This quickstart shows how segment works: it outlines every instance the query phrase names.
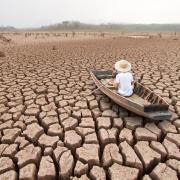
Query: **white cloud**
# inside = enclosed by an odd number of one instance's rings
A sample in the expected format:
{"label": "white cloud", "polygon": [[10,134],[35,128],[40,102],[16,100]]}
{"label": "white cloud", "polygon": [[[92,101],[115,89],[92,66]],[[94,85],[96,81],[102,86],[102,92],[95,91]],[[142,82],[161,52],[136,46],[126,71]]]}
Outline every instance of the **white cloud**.
{"label": "white cloud", "polygon": [[0,0],[0,25],[10,25],[18,27],[40,26],[40,25],[60,22],[64,20],[78,20],[84,22],[96,23],[109,22],[118,22],[141,23],[180,23],[180,13],[179,9],[180,5],[180,0]]}

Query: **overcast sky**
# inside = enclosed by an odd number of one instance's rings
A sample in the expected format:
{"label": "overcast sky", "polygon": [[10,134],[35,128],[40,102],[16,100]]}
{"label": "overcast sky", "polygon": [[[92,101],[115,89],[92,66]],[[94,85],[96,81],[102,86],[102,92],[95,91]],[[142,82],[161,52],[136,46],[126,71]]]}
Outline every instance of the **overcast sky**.
{"label": "overcast sky", "polygon": [[6,26],[7,25],[18,27],[34,27],[56,23],[61,22],[65,20],[77,20],[82,22],[93,23],[105,23],[109,22],[118,23],[180,23],[180,0],[0,0],[0,26],[2,25]]}

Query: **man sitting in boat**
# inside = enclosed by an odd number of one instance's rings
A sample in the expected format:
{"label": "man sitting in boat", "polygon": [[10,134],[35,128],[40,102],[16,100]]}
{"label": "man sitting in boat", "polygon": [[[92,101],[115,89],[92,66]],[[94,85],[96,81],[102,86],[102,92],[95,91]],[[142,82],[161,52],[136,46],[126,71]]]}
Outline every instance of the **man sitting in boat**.
{"label": "man sitting in boat", "polygon": [[123,96],[131,96],[133,93],[133,84],[132,86],[133,78],[132,73],[130,73],[131,68],[131,64],[128,61],[124,60],[120,60],[115,63],[115,68],[118,74],[117,74],[115,79],[114,81],[114,85],[117,89],[118,87],[118,93],[122,95]]}

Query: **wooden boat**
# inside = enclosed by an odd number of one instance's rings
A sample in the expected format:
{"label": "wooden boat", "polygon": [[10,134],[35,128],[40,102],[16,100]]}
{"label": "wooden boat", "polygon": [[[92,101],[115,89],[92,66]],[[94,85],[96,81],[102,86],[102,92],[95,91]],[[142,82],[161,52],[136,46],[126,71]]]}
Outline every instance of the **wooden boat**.
{"label": "wooden boat", "polygon": [[123,107],[128,110],[133,112],[141,116],[143,116],[149,119],[156,120],[169,120],[171,116],[171,114],[168,109],[169,109],[169,107],[168,103],[159,96],[149,89],[145,87],[141,84],[137,82],[134,82],[134,91],[133,95],[129,97],[125,97],[117,93],[117,90],[111,85],[108,82],[113,79],[112,71],[111,70],[103,71],[94,70],[90,72],[90,73],[97,87],[117,104]]}

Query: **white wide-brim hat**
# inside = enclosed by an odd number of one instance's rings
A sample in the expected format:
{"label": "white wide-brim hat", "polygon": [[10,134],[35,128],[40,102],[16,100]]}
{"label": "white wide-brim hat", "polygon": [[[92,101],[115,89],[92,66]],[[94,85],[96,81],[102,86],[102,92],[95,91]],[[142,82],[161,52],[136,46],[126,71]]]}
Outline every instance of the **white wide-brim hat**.
{"label": "white wide-brim hat", "polygon": [[117,61],[115,64],[115,69],[120,72],[127,72],[131,70],[131,64],[126,60],[120,60],[121,61]]}

